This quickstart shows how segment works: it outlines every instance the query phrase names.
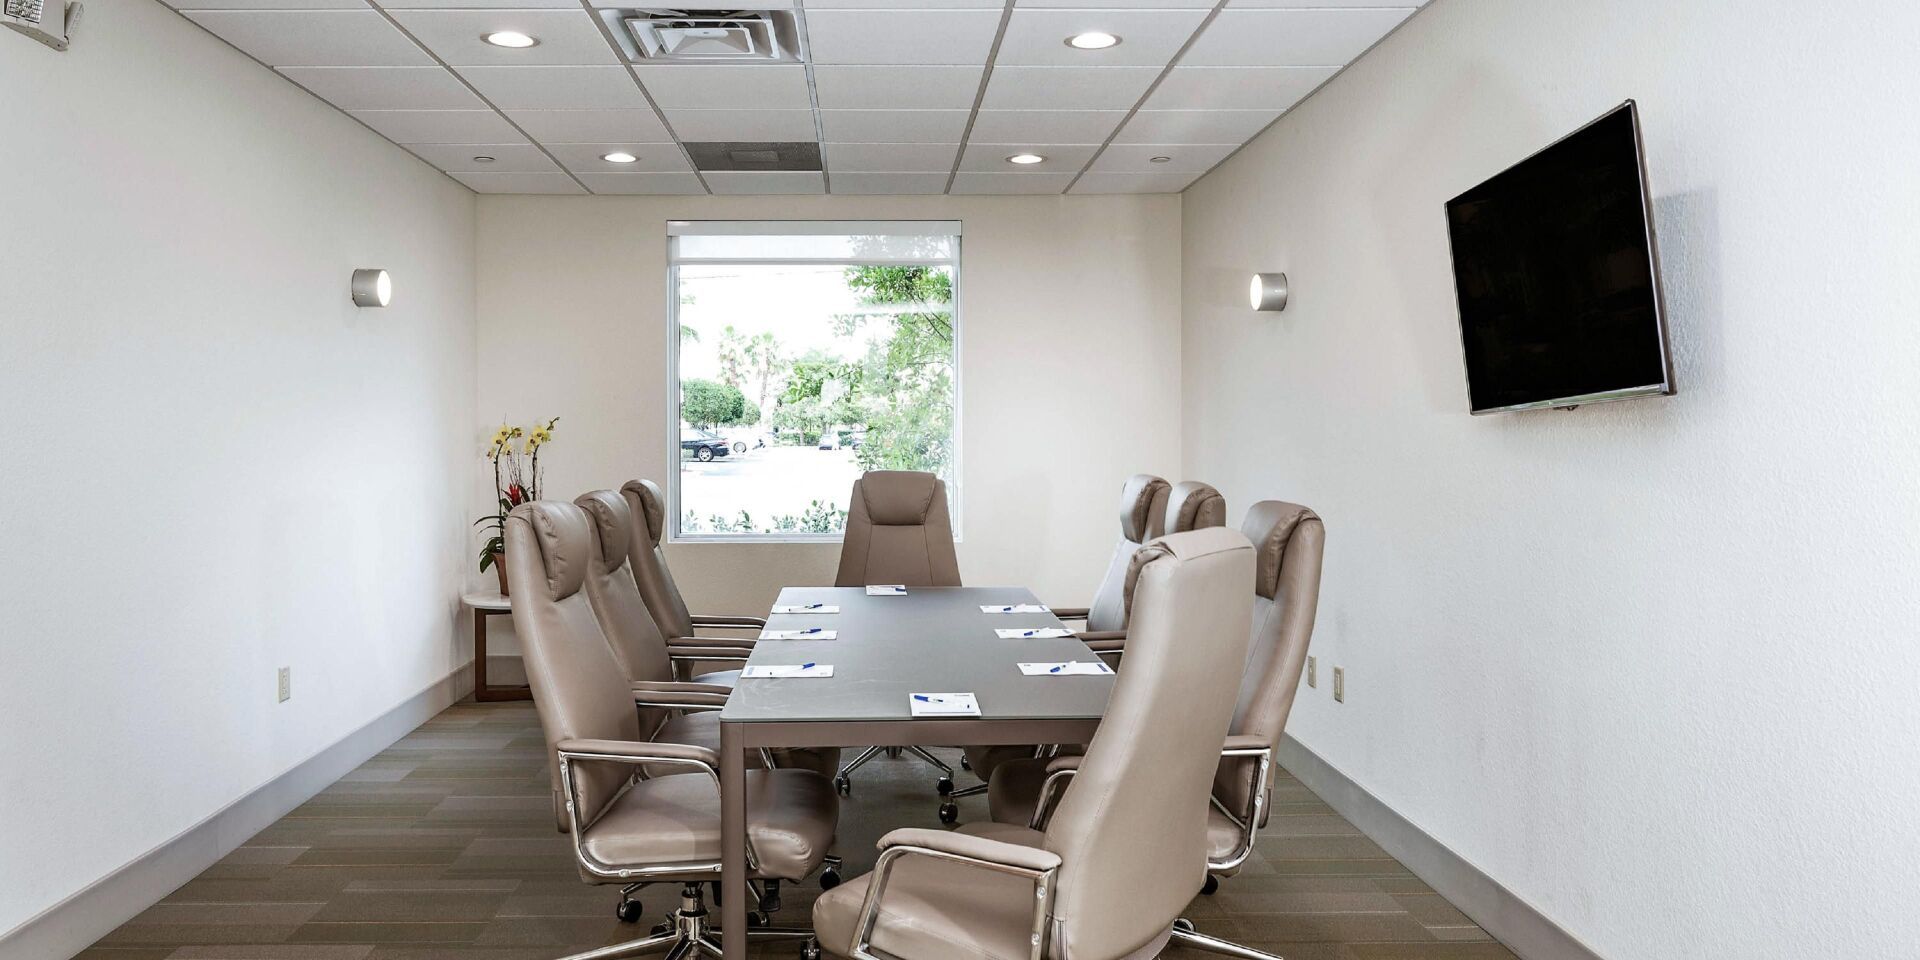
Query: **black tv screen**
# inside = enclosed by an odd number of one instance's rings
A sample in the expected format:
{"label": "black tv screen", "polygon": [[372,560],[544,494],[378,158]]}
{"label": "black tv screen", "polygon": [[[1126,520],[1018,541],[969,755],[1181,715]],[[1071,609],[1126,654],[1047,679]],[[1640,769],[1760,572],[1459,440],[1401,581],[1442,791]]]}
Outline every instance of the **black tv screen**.
{"label": "black tv screen", "polygon": [[1473,413],[1577,405],[1673,392],[1635,104],[1629,102],[1446,203],[1470,403]]}

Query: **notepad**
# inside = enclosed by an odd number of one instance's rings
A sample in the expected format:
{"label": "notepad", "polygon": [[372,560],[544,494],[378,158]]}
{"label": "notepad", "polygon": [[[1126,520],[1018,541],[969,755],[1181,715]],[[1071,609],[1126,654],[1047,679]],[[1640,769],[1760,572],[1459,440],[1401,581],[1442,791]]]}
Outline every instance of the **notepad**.
{"label": "notepad", "polygon": [[908,592],[906,586],[901,584],[889,584],[887,585],[869,585],[865,588],[867,596],[891,596],[904,595]]}
{"label": "notepad", "polygon": [[1090,662],[1069,661],[1064,662],[1030,663],[1019,663],[1018,667],[1023,675],[1034,676],[1108,675],[1114,672],[1106,663],[1095,660]]}
{"label": "notepad", "polygon": [[1019,603],[1021,604],[995,605],[981,605],[980,609],[983,613],[998,614],[1029,614],[1050,612],[1050,608],[1043,604]]}
{"label": "notepad", "polygon": [[764,630],[758,638],[762,640],[833,640],[837,638],[837,631],[831,629],[813,628],[804,629]]}
{"label": "notepad", "polygon": [[1065,628],[1051,627],[1041,627],[1039,628],[1003,628],[995,630],[996,635],[1002,639],[1020,639],[1063,638],[1073,636],[1073,632]]}
{"label": "notepad", "polygon": [[741,672],[742,679],[767,678],[821,678],[833,676],[834,667],[830,664],[809,663],[797,665],[753,665],[745,667]]}
{"label": "notepad", "polygon": [[836,614],[840,611],[838,605],[820,603],[777,605],[773,606],[771,612],[775,614]]}
{"label": "notepad", "polygon": [[911,715],[916,717],[961,716],[980,716],[980,711],[975,694],[968,692],[952,692],[948,693],[915,693],[910,696]]}

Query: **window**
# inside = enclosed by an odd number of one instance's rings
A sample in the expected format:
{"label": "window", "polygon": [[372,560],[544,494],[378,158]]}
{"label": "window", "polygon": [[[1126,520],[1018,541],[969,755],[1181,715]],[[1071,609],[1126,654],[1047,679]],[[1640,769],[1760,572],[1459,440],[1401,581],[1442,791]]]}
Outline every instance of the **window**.
{"label": "window", "polygon": [[671,399],[679,455],[669,494],[674,539],[838,540],[844,530],[852,484],[864,470],[925,470],[946,479],[957,532],[960,519],[957,484],[959,222],[684,222],[669,223]]}

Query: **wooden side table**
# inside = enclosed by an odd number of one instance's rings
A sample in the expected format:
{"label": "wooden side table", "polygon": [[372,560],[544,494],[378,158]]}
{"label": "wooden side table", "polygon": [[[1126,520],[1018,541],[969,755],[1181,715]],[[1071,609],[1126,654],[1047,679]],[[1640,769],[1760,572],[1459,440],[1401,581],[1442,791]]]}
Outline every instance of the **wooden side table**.
{"label": "wooden side table", "polygon": [[496,591],[478,591],[462,595],[462,601],[471,611],[473,619],[474,683],[474,700],[482,702],[532,700],[530,688],[525,685],[490,685],[487,680],[487,658],[486,647],[488,632],[487,623],[491,617],[511,614],[510,598]]}

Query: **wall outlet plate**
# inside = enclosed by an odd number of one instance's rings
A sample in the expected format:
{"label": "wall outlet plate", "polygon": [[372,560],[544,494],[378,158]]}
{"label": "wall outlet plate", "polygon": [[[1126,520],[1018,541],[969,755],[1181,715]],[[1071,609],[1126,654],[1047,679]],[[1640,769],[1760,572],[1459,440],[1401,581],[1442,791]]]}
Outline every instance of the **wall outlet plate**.
{"label": "wall outlet plate", "polygon": [[280,667],[277,673],[277,694],[278,702],[287,702],[290,698],[290,667]]}
{"label": "wall outlet plate", "polygon": [[1309,655],[1306,661],[1306,684],[1310,687],[1317,687],[1317,657]]}
{"label": "wall outlet plate", "polygon": [[1333,699],[1337,702],[1344,702],[1344,668],[1337,666],[1333,668]]}

